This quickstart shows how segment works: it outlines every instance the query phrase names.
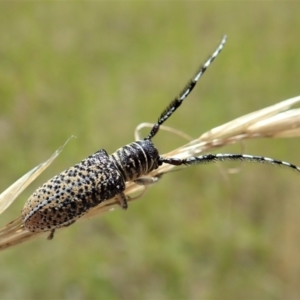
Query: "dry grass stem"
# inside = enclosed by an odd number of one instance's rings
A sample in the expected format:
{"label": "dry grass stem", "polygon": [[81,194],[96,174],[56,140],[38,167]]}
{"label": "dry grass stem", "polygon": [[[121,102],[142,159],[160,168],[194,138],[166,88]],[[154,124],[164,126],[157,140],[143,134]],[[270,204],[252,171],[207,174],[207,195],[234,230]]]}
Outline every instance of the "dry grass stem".
{"label": "dry grass stem", "polygon": [[[289,109],[300,101],[300,96],[299,96],[278,103],[274,105],[246,115],[215,128],[203,134],[198,138],[162,156],[167,157],[177,157],[182,159],[198,155],[218,147],[239,142],[248,139],[268,137],[269,138],[287,138],[300,136],[300,109]],[[45,162],[39,165],[30,171],[18,180],[0,195],[0,214],[4,212],[26,187],[46,169],[60,153],[63,147],[61,147]],[[36,237],[43,233],[31,233],[24,228],[21,217],[19,217],[5,226],[0,232],[0,249],[5,249]],[[114,208],[118,204],[117,199],[113,198],[104,202],[92,209],[80,219],[90,218],[101,214]],[[125,192],[131,202],[136,199],[145,191],[145,187],[129,181],[126,186]],[[171,171],[175,167],[170,165],[164,164],[159,168],[150,173],[149,176],[161,176]],[[175,131],[169,127],[164,126],[164,129],[180,135],[187,139],[191,138],[180,131]],[[144,127],[150,127],[149,123],[144,123],[138,126],[135,136],[138,137],[138,131]]]}

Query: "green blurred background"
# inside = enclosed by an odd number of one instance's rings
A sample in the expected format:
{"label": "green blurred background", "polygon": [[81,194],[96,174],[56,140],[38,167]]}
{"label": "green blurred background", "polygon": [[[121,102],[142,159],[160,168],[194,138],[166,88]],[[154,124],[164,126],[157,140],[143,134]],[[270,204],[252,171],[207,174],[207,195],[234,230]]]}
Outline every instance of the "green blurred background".
{"label": "green blurred background", "polygon": [[[53,164],[1,217],[1,227],[18,216],[25,201],[35,188],[50,177],[101,148],[110,152],[133,140],[134,127],[142,122],[154,122],[168,103],[175,97],[199,66],[216,47],[225,32],[228,36],[227,45],[184,105],[166,124],[196,137],[205,131],[247,113],[300,94],[299,76],[300,68],[300,2],[211,2],[181,1],[147,2],[104,1],[100,2],[40,2],[0,2],[0,153],[1,191],[34,166],[45,160],[72,135],[76,135]],[[91,220],[79,222],[58,233],[50,243],[43,237],[0,253],[0,299],[296,299],[300,297],[300,176],[296,173],[263,165],[243,164],[198,166],[166,176],[141,199],[132,204],[126,212],[119,210]],[[299,164],[299,140],[266,140],[248,141],[243,148],[238,145],[218,150],[269,156]],[[162,132],[154,140],[162,154],[186,142],[170,133]],[[229,167],[240,167],[239,174],[224,176]]]}

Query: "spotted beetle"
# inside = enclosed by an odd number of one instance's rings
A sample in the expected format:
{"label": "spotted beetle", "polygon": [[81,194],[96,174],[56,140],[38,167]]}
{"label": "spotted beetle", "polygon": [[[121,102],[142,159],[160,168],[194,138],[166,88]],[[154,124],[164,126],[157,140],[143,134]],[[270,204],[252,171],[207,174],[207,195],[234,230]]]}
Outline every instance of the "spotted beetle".
{"label": "spotted beetle", "polygon": [[160,155],[152,140],[159,130],[161,125],[168,119],[183,102],[193,89],[200,78],[224,47],[227,38],[225,35],[216,50],[201,67],[179,95],[167,107],[162,113],[157,122],[152,128],[149,134],[146,138],[131,143],[120,148],[110,156],[103,148],[75,165],[55,176],[37,189],[27,201],[22,211],[22,217],[25,228],[31,232],[51,231],[49,239],[53,237],[55,229],[65,226],[69,226],[86,213],[92,208],[109,199],[117,197],[119,203],[123,209],[127,209],[127,198],[124,192],[126,182],[132,181],[145,186],[158,179],[145,176],[160,166],[164,163],[176,166],[183,165],[189,166],[191,165],[216,161],[237,160],[259,162],[285,166],[296,170],[300,172],[300,168],[289,163],[264,157],[241,154],[211,154],[181,159],[172,157],[164,158]]}

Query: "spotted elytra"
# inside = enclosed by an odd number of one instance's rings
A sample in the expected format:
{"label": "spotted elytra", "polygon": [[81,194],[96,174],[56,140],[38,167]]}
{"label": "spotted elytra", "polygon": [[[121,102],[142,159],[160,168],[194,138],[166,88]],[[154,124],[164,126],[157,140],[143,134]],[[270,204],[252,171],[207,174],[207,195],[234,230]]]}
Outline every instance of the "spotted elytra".
{"label": "spotted elytra", "polygon": [[37,189],[27,201],[22,211],[22,217],[25,228],[32,232],[50,231],[49,240],[53,237],[55,229],[65,226],[69,226],[86,213],[92,208],[109,199],[116,197],[123,209],[127,209],[127,199],[124,192],[126,182],[133,181],[138,184],[145,185],[155,182],[158,178],[146,176],[164,163],[176,166],[183,165],[188,166],[219,161],[245,161],[272,164],[294,169],[300,173],[300,168],[292,164],[266,157],[241,154],[210,154],[182,159],[173,157],[163,158],[159,153],[152,141],[153,137],[157,134],[162,124],[169,118],[188,96],[200,78],[224,47],[226,40],[225,35],[218,47],[181,92],[167,107],[163,112],[147,137],[120,148],[109,156],[106,151],[102,149],[54,177]]}

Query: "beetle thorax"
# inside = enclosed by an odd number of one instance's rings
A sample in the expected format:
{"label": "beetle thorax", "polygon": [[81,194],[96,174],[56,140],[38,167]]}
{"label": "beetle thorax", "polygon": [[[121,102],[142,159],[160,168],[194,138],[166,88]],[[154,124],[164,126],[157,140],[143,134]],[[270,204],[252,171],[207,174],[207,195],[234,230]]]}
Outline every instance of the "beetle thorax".
{"label": "beetle thorax", "polygon": [[114,161],[116,166],[120,172],[123,176],[125,181],[129,181],[134,180],[142,176],[147,174],[153,170],[158,168],[160,164],[160,157],[158,151],[155,147],[151,140],[147,139],[131,143],[125,146],[120,148],[109,157]]}

